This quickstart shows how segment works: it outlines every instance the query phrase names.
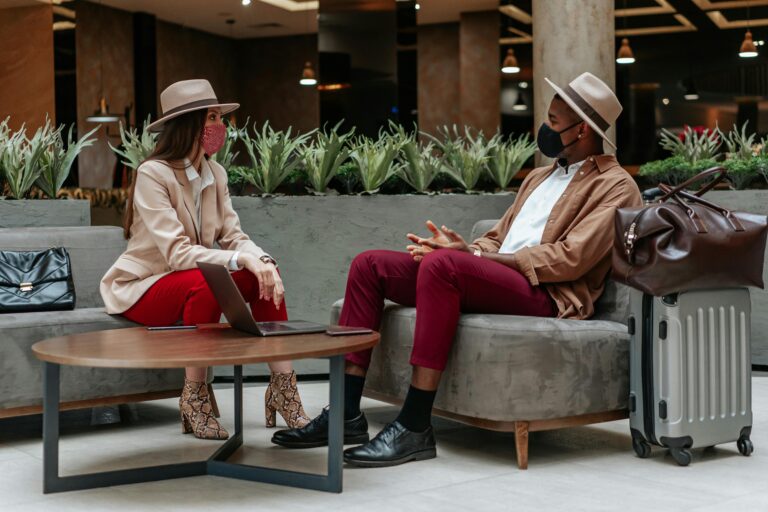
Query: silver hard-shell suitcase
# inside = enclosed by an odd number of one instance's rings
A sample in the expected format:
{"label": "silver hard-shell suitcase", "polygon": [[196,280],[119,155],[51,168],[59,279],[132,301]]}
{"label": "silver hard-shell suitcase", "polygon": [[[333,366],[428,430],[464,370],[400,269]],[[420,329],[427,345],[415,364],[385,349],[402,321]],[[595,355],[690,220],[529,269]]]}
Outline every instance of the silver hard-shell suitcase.
{"label": "silver hard-shell suitcase", "polygon": [[747,456],[754,450],[750,438],[752,421],[751,398],[750,317],[750,298],[747,288],[683,292],[663,297],[654,297],[631,289],[629,328],[631,339],[630,372],[630,425],[634,450],[641,459],[650,456],[651,444],[667,447],[677,463],[684,466],[691,462],[690,448],[710,446],[735,441],[741,454]]}

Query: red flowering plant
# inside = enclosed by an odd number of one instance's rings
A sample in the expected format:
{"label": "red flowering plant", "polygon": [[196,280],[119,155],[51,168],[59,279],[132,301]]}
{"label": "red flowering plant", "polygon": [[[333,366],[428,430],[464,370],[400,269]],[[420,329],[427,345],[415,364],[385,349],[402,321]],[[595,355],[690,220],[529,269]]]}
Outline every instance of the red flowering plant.
{"label": "red flowering plant", "polygon": [[662,129],[660,145],[672,154],[669,158],[644,164],[640,169],[640,175],[648,178],[653,182],[662,182],[674,185],[678,184],[701,171],[718,164],[715,159],[722,143],[722,140],[717,130],[710,129],[703,126],[692,127],[685,124],[683,132],[677,135],[666,129]]}

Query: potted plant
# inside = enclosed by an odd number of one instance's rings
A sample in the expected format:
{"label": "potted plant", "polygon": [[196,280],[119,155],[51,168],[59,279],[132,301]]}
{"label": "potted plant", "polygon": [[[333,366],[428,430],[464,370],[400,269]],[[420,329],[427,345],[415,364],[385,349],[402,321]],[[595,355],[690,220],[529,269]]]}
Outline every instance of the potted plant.
{"label": "potted plant", "polygon": [[25,126],[14,132],[9,125],[9,117],[0,124],[0,174],[4,182],[4,199],[12,199],[0,201],[0,227],[65,226],[90,225],[90,204],[86,201],[39,201],[28,197],[41,197],[56,199],[76,157],[83,149],[93,143],[91,137],[95,129],[76,141],[73,137],[73,128],[70,126],[66,145],[62,136],[64,125],[55,128],[49,119],[29,138]]}
{"label": "potted plant", "polygon": [[640,167],[639,175],[654,183],[660,182],[677,185],[701,171],[717,165],[715,158],[722,143],[717,130],[700,129],[696,130],[687,125],[680,137],[666,129],[662,129],[660,145],[671,153],[671,156],[665,159],[646,163]]}

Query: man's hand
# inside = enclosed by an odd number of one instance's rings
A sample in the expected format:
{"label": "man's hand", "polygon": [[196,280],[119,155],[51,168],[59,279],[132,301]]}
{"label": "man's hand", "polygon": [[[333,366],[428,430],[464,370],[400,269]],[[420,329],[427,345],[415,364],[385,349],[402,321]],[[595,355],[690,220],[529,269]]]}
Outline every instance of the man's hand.
{"label": "man's hand", "polygon": [[458,250],[464,252],[470,252],[469,246],[459,234],[445,226],[439,229],[430,221],[426,222],[427,227],[434,235],[429,238],[422,238],[412,234],[406,235],[415,245],[406,246],[415,261],[419,262],[430,252],[435,250],[446,249]]}
{"label": "man's hand", "polygon": [[252,254],[248,253],[241,253],[238,259],[238,263],[242,265],[249,271],[255,275],[259,283],[259,298],[262,300],[270,300],[274,303],[276,308],[279,309],[284,297],[285,292],[282,280],[274,264],[270,263],[266,263]]}

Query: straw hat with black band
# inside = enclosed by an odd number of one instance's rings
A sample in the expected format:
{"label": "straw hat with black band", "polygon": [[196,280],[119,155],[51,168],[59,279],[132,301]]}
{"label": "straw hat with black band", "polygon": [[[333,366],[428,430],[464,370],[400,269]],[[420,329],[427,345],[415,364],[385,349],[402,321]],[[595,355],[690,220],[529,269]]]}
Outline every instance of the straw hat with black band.
{"label": "straw hat with black band", "polygon": [[220,108],[222,116],[239,108],[239,103],[220,103],[209,81],[204,79],[191,79],[177,82],[169,86],[161,93],[160,100],[162,112],[162,116],[148,126],[148,130],[156,132],[161,131],[167,121],[186,113],[198,110],[214,108]]}
{"label": "straw hat with black band", "polygon": [[544,79],[570,107],[586,122],[611,146],[617,150],[616,145],[610,140],[605,132],[615,123],[622,111],[622,107],[615,94],[607,84],[589,72],[585,72],[562,88],[555,84],[547,78]]}

